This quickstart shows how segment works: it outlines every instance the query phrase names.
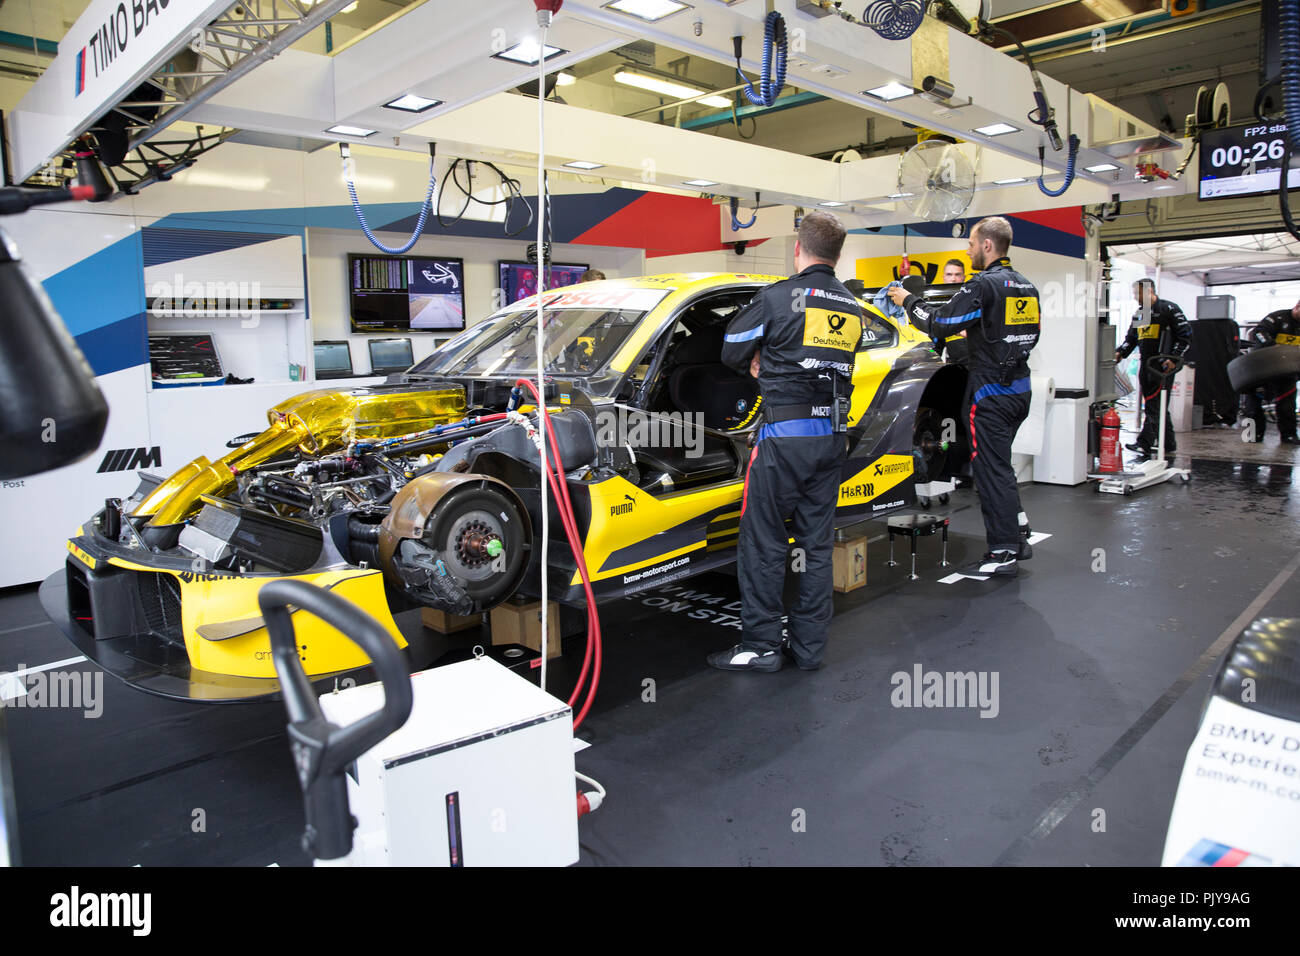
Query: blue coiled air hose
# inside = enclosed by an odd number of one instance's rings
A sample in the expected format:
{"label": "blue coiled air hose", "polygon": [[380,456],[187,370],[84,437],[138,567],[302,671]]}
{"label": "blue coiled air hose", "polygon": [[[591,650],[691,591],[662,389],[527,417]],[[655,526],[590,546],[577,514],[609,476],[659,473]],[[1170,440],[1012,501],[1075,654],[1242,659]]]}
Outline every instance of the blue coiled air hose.
{"label": "blue coiled air hose", "polygon": [[[1042,172],[1037,179],[1037,185],[1041,192],[1050,197],[1058,197],[1064,194],[1072,184],[1075,174],[1075,163],[1080,144],[1080,140],[1078,136],[1072,133],[1068,136],[1068,155],[1064,183],[1057,189],[1048,188],[1044,183]],[[1040,164],[1043,151],[1040,146]]]}
{"label": "blue coiled air hose", "polygon": [[430,177],[427,194],[419,213],[413,234],[405,244],[398,247],[387,247],[374,234],[368,225],[357,194],[350,168],[350,151],[346,143],[340,143],[340,152],[344,162],[346,185],[361,228],[367,239],[379,250],[390,255],[399,255],[411,250],[423,233],[436,188],[435,155],[435,145],[430,142]]}
{"label": "blue coiled air hose", "polygon": [[[788,44],[784,19],[778,11],[772,11],[766,17],[762,60],[758,92],[739,69],[741,37],[734,38],[738,74],[744,84],[744,92],[750,103],[757,106],[768,107],[774,105],[784,86],[786,77]],[[772,57],[775,49],[775,65]]]}
{"label": "blue coiled air hose", "polygon": [[1294,220],[1289,204],[1290,158],[1293,151],[1300,148],[1300,0],[1282,0],[1279,10],[1279,50],[1281,59],[1280,84],[1287,128],[1279,179],[1278,195],[1280,212],[1287,231],[1300,241],[1300,228]]}
{"label": "blue coiled air hose", "polygon": [[1287,136],[1292,150],[1300,152],[1300,0],[1282,0],[1279,11],[1279,48],[1281,63],[1280,76],[1282,97],[1287,125]]}

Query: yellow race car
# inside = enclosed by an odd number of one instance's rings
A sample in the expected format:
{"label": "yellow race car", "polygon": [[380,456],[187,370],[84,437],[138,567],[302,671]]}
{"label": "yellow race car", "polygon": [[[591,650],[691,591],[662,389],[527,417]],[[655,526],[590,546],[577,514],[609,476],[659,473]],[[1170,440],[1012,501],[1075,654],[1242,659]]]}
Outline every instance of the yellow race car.
{"label": "yellow race car", "polygon": [[[380,620],[417,668],[427,665],[412,628],[401,629],[393,615],[422,606],[470,616],[513,597],[539,594],[540,457],[536,445],[536,411],[515,384],[536,369],[536,297],[510,305],[448,342],[410,370],[371,387],[306,392],[270,409],[268,429],[218,461],[199,458],[167,478],[142,474],[136,492],[96,514],[69,540],[67,566],[41,588],[46,610],[84,655],[138,688],[173,698],[224,701],[258,697],[279,690],[256,594],[267,581],[295,577],[338,592]],[[679,274],[581,284],[545,293],[546,399],[595,596],[610,600],[734,562],[746,461],[762,410],[754,379],[729,370],[719,360],[726,324],[755,292],[778,277],[740,274]],[[839,491],[837,526],[855,525],[911,505],[916,481],[940,480],[958,472],[967,458],[957,422],[965,388],[965,369],[941,362],[927,337],[863,304],[866,317],[851,401],[850,450]],[[352,642],[306,615],[297,625],[302,663],[312,679],[331,677],[368,664]],[[579,606],[586,600],[575,561],[553,510],[548,562],[551,600]]]}

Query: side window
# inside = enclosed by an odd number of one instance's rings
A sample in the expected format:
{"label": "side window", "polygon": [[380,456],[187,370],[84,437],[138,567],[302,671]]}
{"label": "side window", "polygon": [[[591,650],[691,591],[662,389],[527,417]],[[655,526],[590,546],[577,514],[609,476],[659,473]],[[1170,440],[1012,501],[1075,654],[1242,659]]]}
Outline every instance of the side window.
{"label": "side window", "polygon": [[862,348],[866,350],[891,347],[897,343],[898,335],[896,328],[886,320],[871,312],[865,312],[863,322]]}
{"label": "side window", "polygon": [[683,363],[719,362],[726,324],[759,291],[758,287],[749,289],[726,289],[706,294],[681,310],[668,328],[649,344],[634,366],[625,391],[630,396],[644,389],[643,400],[652,408],[663,390],[666,375],[676,366]]}

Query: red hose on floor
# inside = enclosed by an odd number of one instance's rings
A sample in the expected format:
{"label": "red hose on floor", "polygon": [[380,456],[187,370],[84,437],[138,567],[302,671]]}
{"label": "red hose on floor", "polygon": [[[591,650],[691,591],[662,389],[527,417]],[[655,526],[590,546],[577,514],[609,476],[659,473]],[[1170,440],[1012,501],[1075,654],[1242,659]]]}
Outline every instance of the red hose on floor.
{"label": "red hose on floor", "polygon": [[581,540],[577,530],[576,520],[560,460],[558,445],[548,411],[532,379],[521,378],[516,381],[516,386],[526,386],[535,398],[539,416],[546,431],[549,453],[544,466],[570,546],[582,580],[587,599],[588,623],[588,641],[583,666],[573,692],[568,702],[571,707],[575,704],[590,671],[591,684],[586,698],[574,721],[574,730],[580,726],[591,708],[598,687],[602,661],[602,642],[599,618]]}

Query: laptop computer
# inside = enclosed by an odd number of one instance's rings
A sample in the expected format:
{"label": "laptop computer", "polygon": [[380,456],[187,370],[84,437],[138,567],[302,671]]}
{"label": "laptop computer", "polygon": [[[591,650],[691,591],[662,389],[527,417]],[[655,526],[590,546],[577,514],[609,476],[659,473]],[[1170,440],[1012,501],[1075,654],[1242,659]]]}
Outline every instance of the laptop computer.
{"label": "laptop computer", "polygon": [[355,377],[349,344],[346,340],[335,340],[314,342],[315,379],[331,379]]}
{"label": "laptop computer", "polygon": [[407,338],[385,338],[383,339],[369,339],[368,344],[372,375],[387,375],[406,371],[414,364],[411,340]]}

